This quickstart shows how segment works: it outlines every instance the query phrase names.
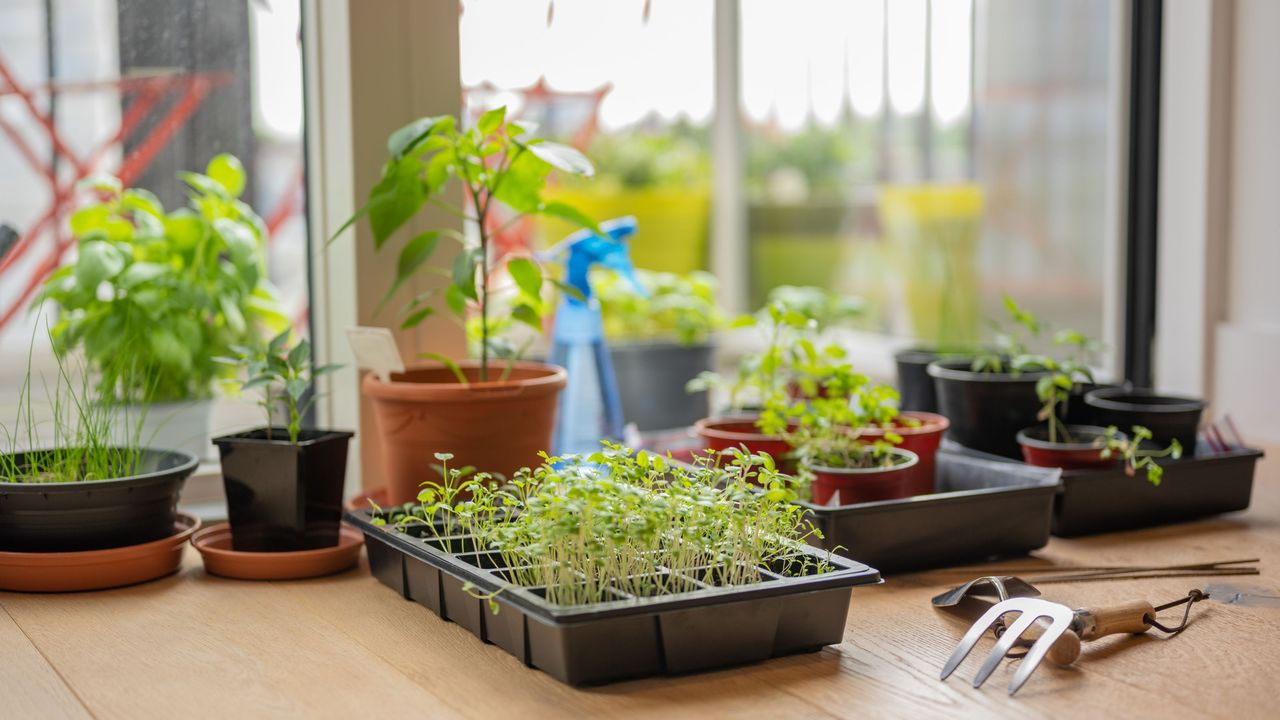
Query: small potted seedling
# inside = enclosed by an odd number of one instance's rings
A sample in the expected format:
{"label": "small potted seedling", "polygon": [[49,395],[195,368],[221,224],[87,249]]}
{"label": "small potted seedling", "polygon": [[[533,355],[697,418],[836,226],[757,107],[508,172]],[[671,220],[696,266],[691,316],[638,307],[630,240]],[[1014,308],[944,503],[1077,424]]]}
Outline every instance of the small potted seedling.
{"label": "small potted seedling", "polygon": [[710,273],[699,271],[683,274],[659,272],[637,268],[634,275],[646,292],[637,294],[632,284],[613,271],[597,270],[591,281],[601,305],[602,319],[626,421],[643,431],[687,427],[708,414],[707,393],[685,393],[684,382],[689,378],[711,370],[715,348],[711,335],[725,324],[724,316],[715,300],[716,280]]}
{"label": "small potted seedling", "polygon": [[[312,368],[310,344],[303,340],[288,348],[289,329],[274,337],[263,349],[236,347],[242,357],[224,362],[247,365],[247,377],[240,389],[262,392],[261,406],[267,415],[267,426],[214,439],[220,453],[233,547],[237,552],[293,551],[334,546],[338,544],[347,453],[351,432],[302,428],[303,419],[314,401],[312,380],[341,368],[335,364]],[[283,427],[273,423],[276,411],[282,411],[286,420]]]}
{"label": "small potted seedling", "polygon": [[1040,355],[1019,357],[1015,362],[1031,364],[1050,373],[1041,375],[1036,382],[1036,395],[1042,404],[1036,416],[1045,424],[1020,430],[1016,436],[1025,461],[1031,465],[1069,469],[1078,469],[1104,467],[1111,464],[1109,458],[1101,453],[1099,444],[1108,434],[1104,428],[1087,425],[1069,425],[1063,421],[1063,407],[1070,402],[1073,389],[1082,383],[1093,384],[1093,374],[1083,358],[1090,341],[1074,331],[1064,331],[1055,336],[1055,343],[1075,348],[1075,354],[1062,360]]}
{"label": "small potted seedling", "polygon": [[[993,348],[968,358],[938,360],[929,366],[929,374],[934,377],[940,412],[950,420],[949,438],[968,448],[1013,458],[1021,457],[1021,448],[1017,439],[1018,432],[1041,420],[1045,401],[1042,392],[1055,374],[1065,372],[1070,382],[1070,387],[1062,387],[1053,411],[1061,418],[1080,388],[1093,384],[1092,376],[1088,374],[1087,356],[1097,348],[1095,342],[1074,331],[1064,330],[1053,335],[1053,346],[1069,348],[1070,360],[1055,363],[1047,356],[1034,353],[1030,346],[1044,335],[1049,326],[1005,294],[1004,307],[1009,321],[1006,330],[997,335]],[[1064,371],[1063,364],[1068,362],[1071,366]]]}
{"label": "small potted seedling", "polygon": [[1105,437],[1096,441],[1101,447],[1100,452],[1103,458],[1110,460],[1117,458],[1123,461],[1126,475],[1133,477],[1140,470],[1145,470],[1146,478],[1152,485],[1160,485],[1164,469],[1154,461],[1161,458],[1179,459],[1182,454],[1182,446],[1178,440],[1172,440],[1168,446],[1161,450],[1143,449],[1143,443],[1152,440],[1152,431],[1142,426],[1132,426],[1132,437],[1121,432],[1114,426],[1110,426],[1105,429]]}
{"label": "small potted seedling", "polygon": [[[823,387],[826,391],[811,399],[786,405],[774,398],[760,417],[761,430],[779,433],[793,449],[788,456],[795,461],[802,486],[807,483],[812,503],[821,505],[834,504],[841,505],[906,497],[916,492],[913,471],[920,461],[916,453],[897,447],[903,437],[885,426],[897,415],[891,404],[897,393],[887,386],[870,384],[866,378],[843,365],[832,373]],[[874,425],[880,431],[869,436],[864,432]]]}

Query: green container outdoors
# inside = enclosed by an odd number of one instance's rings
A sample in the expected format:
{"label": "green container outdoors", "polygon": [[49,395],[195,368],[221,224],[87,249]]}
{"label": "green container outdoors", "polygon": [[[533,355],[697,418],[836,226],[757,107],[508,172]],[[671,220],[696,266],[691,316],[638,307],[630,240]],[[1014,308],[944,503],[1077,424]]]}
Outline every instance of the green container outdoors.
{"label": "green container outdoors", "polygon": [[982,226],[983,192],[976,184],[953,185],[886,186],[881,189],[879,204],[882,230],[895,252],[913,337],[937,347],[970,347],[978,341],[981,321],[980,274],[976,265]]}

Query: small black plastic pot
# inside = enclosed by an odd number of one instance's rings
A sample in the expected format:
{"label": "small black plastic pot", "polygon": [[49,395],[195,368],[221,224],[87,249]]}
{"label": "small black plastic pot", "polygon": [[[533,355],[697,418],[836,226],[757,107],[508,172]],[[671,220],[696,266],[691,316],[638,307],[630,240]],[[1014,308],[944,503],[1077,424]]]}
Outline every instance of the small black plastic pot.
{"label": "small black plastic pot", "polygon": [[1206,403],[1201,399],[1159,394],[1151,390],[1116,387],[1095,390],[1085,395],[1085,402],[1091,410],[1091,414],[1096,425],[1113,425],[1127,434],[1134,425],[1144,426],[1153,432],[1152,442],[1164,447],[1176,439],[1188,455],[1194,454],[1201,416]]}
{"label": "small black plastic pot", "polygon": [[1037,415],[1041,405],[1036,393],[1036,382],[1046,372],[996,373],[970,371],[971,359],[938,360],[928,366],[928,374],[934,379],[940,413],[951,421],[946,437],[970,449],[1016,459],[1022,457],[1016,434],[1022,429],[1037,424]]}
{"label": "small black plastic pot", "polygon": [[618,343],[609,347],[625,420],[642,431],[671,429],[688,427],[708,414],[708,395],[704,392],[688,394],[685,389],[686,382],[713,367],[714,346],[710,344],[682,345],[672,342]]}
{"label": "small black plastic pot", "polygon": [[934,381],[927,369],[930,364],[939,360],[941,356],[935,351],[922,348],[914,348],[897,352],[894,356],[897,370],[897,383],[900,396],[900,410],[911,411],[938,412],[938,404]]}
{"label": "small black plastic pot", "polygon": [[1063,422],[1069,425],[1099,425],[1104,426],[1107,424],[1097,422],[1095,416],[1095,410],[1085,402],[1084,396],[1093,390],[1116,388],[1116,385],[1084,382],[1076,382],[1070,392],[1069,397],[1065,405],[1065,411],[1061,415]]}
{"label": "small black plastic pot", "polygon": [[267,429],[260,429],[213,439],[220,453],[234,550],[252,552],[284,552],[334,546],[338,543],[348,445],[353,433],[344,431],[302,430],[296,444],[289,442],[287,430],[273,427],[269,441]]}
{"label": "small black plastic pot", "polygon": [[[136,472],[126,477],[103,480],[57,483],[0,483],[0,551],[33,552],[68,552],[107,549],[155,541],[173,535],[178,498],[184,482],[197,466],[198,460],[191,454],[177,450],[143,449]],[[18,453],[13,458],[20,467],[31,453]]]}

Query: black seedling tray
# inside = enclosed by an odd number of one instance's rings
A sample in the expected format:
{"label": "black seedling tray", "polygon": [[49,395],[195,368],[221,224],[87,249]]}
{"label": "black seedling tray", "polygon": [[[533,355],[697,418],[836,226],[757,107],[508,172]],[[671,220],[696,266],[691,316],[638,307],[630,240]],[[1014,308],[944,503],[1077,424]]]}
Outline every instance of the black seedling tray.
{"label": "black seedling tray", "polygon": [[[1052,532],[1056,536],[1071,537],[1185,522],[1205,517],[1247,509],[1250,503],[1255,466],[1264,453],[1252,448],[1236,448],[1215,454],[1201,443],[1195,456],[1174,460],[1160,460],[1164,472],[1160,485],[1156,486],[1146,480],[1145,472],[1140,471],[1133,477],[1127,476],[1119,463],[1113,468],[1097,470],[1071,470],[1062,472],[1062,483],[1054,504]],[[1000,458],[1003,462],[1021,467],[1030,467],[1016,461]],[[979,457],[976,451],[964,449],[964,453]]]}
{"label": "black seedling tray", "polygon": [[[493,557],[484,553],[446,553],[431,541],[373,523],[370,511],[349,512],[346,518],[364,532],[372,574],[381,582],[440,616],[465,627],[483,641],[498,645],[522,662],[569,684],[595,684],[630,678],[695,671],[751,662],[794,653],[811,651],[842,642],[852,587],[880,582],[879,572],[860,563],[799,545],[796,556],[828,560],[834,571],[788,578],[761,567],[761,583],[746,586],[712,587],[686,575],[681,577],[695,590],[653,598],[638,598],[617,591],[618,600],[589,605],[563,606],[550,604],[537,591],[508,583]],[[497,593],[498,614],[490,613],[487,602],[462,589],[469,582],[478,594]],[[463,538],[461,550],[473,550]]]}
{"label": "black seedling tray", "polygon": [[938,453],[934,493],[907,498],[830,507],[801,502],[824,537],[812,542],[846,555],[855,556],[888,573],[983,561],[995,557],[1021,555],[1046,545],[1061,471],[975,457],[943,450]]}

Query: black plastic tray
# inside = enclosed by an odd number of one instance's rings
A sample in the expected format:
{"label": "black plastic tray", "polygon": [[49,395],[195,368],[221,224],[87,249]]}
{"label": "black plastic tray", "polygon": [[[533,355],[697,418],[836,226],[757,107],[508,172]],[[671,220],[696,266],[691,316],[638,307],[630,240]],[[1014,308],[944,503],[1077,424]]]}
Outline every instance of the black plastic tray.
{"label": "black plastic tray", "polygon": [[[852,587],[880,582],[879,572],[865,565],[799,545],[796,554],[828,559],[835,571],[795,578],[779,576],[761,567],[762,582],[748,586],[713,587],[688,579],[703,589],[656,598],[636,598],[619,593],[618,601],[576,606],[554,606],[532,590],[513,585],[501,577],[501,570],[467,562],[467,554],[447,554],[430,541],[372,523],[370,511],[349,512],[346,518],[365,533],[372,575],[384,584],[447,619],[462,625],[482,640],[499,646],[521,661],[569,684],[592,684],[660,674],[688,672],[757,661],[783,655],[816,650],[842,641]],[[462,589],[469,581],[479,593],[494,593],[500,612],[492,615],[485,602]]]}
{"label": "black plastic tray", "polygon": [[[1250,504],[1255,466],[1264,453],[1258,449],[1236,448],[1220,453],[1213,453],[1201,443],[1195,456],[1160,462],[1164,473],[1159,487],[1149,483],[1141,471],[1134,477],[1128,477],[1118,463],[1115,469],[1062,471],[1062,483],[1054,504],[1052,532],[1056,536],[1071,537],[1185,522],[1205,517],[1247,509]],[[1030,467],[1016,461],[982,454],[965,448],[962,453],[1024,467]]]}
{"label": "black plastic tray", "polygon": [[854,556],[886,572],[925,569],[986,560],[995,557],[1021,555],[1044,546],[1049,540],[1054,501],[1059,485],[1060,470],[1017,465],[1011,462],[972,457],[946,450],[938,452],[934,493],[902,499],[829,507],[800,503],[812,513],[812,521],[825,537],[814,542],[843,554]]}

